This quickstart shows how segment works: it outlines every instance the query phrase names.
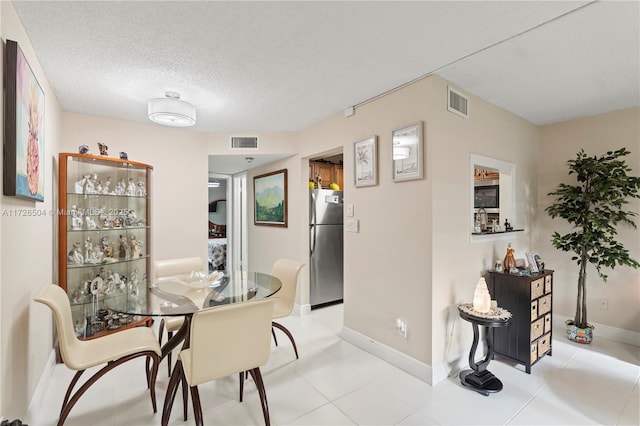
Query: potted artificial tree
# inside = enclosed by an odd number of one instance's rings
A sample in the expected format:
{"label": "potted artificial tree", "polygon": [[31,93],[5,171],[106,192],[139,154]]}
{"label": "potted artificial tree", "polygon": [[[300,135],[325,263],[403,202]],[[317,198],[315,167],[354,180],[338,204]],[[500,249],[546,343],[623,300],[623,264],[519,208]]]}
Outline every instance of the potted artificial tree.
{"label": "potted artificial tree", "polygon": [[554,247],[561,250],[574,253],[573,259],[579,266],[576,310],[574,320],[567,320],[567,335],[569,339],[584,343],[591,343],[593,326],[587,322],[587,264],[594,265],[600,278],[606,283],[607,277],[601,269],[604,267],[613,269],[617,264],[638,268],[640,263],[630,257],[628,250],[615,240],[618,224],[626,224],[636,228],[633,218],[638,214],[624,209],[630,198],[640,198],[640,177],[629,176],[630,169],[622,158],[630,153],[625,147],[614,151],[610,151],[599,157],[590,157],[581,148],[575,159],[568,161],[569,175],[575,175],[577,183],[572,185],[562,183],[552,192],[547,195],[556,197],[553,203],[544,210],[553,218],[561,217],[572,225],[572,232],[562,235],[555,231],[551,240]]}

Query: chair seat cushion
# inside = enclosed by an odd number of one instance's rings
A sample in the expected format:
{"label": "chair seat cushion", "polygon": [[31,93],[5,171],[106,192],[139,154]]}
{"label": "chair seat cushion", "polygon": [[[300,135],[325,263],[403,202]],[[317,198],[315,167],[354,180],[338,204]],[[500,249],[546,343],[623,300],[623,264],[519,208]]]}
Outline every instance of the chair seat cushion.
{"label": "chair seat cushion", "polygon": [[90,367],[106,363],[120,358],[124,356],[144,351],[155,351],[160,357],[161,353],[161,349],[154,331],[148,327],[141,326],[117,332],[101,337],[84,341],[78,341],[78,345],[74,345],[73,354],[69,354],[65,362],[70,368],[77,370],[83,370]]}

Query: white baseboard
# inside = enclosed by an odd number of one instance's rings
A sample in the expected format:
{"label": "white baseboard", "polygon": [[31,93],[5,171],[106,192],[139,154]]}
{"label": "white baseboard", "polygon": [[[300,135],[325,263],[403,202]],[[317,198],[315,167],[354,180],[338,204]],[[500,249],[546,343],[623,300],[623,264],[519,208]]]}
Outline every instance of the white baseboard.
{"label": "white baseboard", "polygon": [[298,304],[294,304],[294,314],[300,316],[306,315],[310,313],[311,312],[311,308],[310,304],[306,304],[302,305]]}
{"label": "white baseboard", "polygon": [[388,346],[374,340],[360,333],[343,326],[341,333],[341,337],[345,340],[355,345],[377,357],[399,368],[417,378],[431,385],[433,384],[432,367]]}
{"label": "white baseboard", "polygon": [[[640,333],[597,323],[590,322],[594,327],[594,336],[600,336],[604,338],[618,342],[632,345],[640,347]],[[565,320],[574,319],[569,317],[553,314],[553,323],[558,326],[564,328]]]}
{"label": "white baseboard", "polygon": [[[26,419],[34,419],[41,410],[47,388],[49,387],[56,363],[56,352],[54,348],[50,354],[33,395],[26,414]],[[28,420],[27,423],[31,423]]]}

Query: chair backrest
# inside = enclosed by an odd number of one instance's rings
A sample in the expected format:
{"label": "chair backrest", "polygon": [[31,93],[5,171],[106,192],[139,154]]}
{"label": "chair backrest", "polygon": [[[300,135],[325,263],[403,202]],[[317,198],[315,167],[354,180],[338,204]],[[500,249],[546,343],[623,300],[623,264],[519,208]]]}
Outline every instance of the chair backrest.
{"label": "chair backrest", "polygon": [[284,317],[290,315],[293,309],[296,293],[298,277],[301,269],[305,264],[289,259],[279,259],[274,263],[271,274],[281,280],[282,284],[282,288],[276,293],[277,301],[274,310],[278,318]]}
{"label": "chair backrest", "polygon": [[245,302],[219,307],[204,309],[195,313],[192,318],[190,337],[190,348],[182,352],[180,356],[184,364],[190,367],[185,369],[188,383],[192,386],[232,374],[252,369],[265,364],[269,359],[271,343],[271,321],[275,299],[264,299],[257,301]]}
{"label": "chair backrest", "polygon": [[77,337],[75,333],[70,304],[67,294],[59,285],[47,284],[40,289],[34,297],[34,301],[47,305],[53,312],[58,334],[59,345],[63,362],[70,368],[76,370],[80,368],[76,362],[76,360],[81,350],[81,342]]}
{"label": "chair backrest", "polygon": [[188,258],[178,258],[162,260],[157,260],[153,262],[154,274],[154,279],[170,276],[189,273],[195,271],[203,271],[204,265],[202,258],[198,257],[192,257]]}

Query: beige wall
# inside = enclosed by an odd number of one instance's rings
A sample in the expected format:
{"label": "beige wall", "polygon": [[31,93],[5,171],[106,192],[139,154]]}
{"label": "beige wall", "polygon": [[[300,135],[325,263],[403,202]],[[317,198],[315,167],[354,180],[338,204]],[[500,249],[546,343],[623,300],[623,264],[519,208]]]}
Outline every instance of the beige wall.
{"label": "beige wall", "polygon": [[[534,199],[537,128],[514,115],[471,96],[471,118],[466,120],[446,111],[447,82],[437,77],[431,77],[359,108],[354,116],[347,118],[337,115],[300,132],[300,161],[305,171],[294,184],[300,187],[301,206],[290,205],[289,215],[306,217],[308,211],[305,160],[319,153],[343,149],[344,155],[344,202],[354,204],[355,216],[360,222],[360,233],[345,233],[345,293],[344,316],[345,326],[435,368],[435,377],[438,381],[452,367],[444,364],[457,360],[459,353],[468,350],[468,330],[458,319],[456,304],[470,300],[481,272],[490,266],[497,255],[503,255],[508,242],[512,242],[518,253],[528,252],[532,210],[528,207]],[[517,163],[518,217],[511,220],[527,228],[526,232],[511,235],[509,239],[471,243],[469,233],[469,199],[470,181],[469,160],[471,152]],[[398,183],[391,181],[391,130],[420,120],[424,122],[426,162],[425,179]],[[378,135],[379,185],[357,189],[353,185],[353,143],[372,135]],[[395,332],[395,319],[399,317],[409,322],[409,336],[406,340]],[[309,242],[303,225],[299,233],[301,254]],[[276,248],[267,255],[273,259],[279,255]],[[292,230],[287,240],[295,240],[297,231]],[[308,277],[304,276],[302,292],[308,285]],[[255,252],[252,261],[262,253]]]}
{"label": "beige wall", "polygon": [[[537,214],[539,224],[536,239],[536,244],[548,267],[555,270],[554,301],[554,313],[573,318],[575,311],[578,269],[570,254],[554,249],[549,241],[554,230],[562,233],[569,232],[569,226],[561,219],[551,220],[544,210],[553,200],[546,194],[556,188],[559,183],[573,183],[567,174],[566,161],[575,158],[576,153],[582,148],[590,155],[601,155],[624,146],[632,153],[624,158],[635,176],[640,175],[640,108],[633,108],[542,127],[539,147]],[[619,267],[602,271],[609,277],[606,284],[601,281],[594,267],[589,266],[587,273],[588,311],[589,322],[640,333],[640,270],[627,267]],[[640,259],[640,231],[621,224],[618,229],[618,239],[636,260]],[[640,200],[635,199],[627,206],[629,210],[640,213]],[[607,299],[610,308],[606,311],[599,308],[599,299]],[[640,219],[636,218],[635,223],[640,226]]]}
{"label": "beige wall", "polygon": [[[0,2],[0,30],[3,41],[2,49],[4,57],[4,41],[10,39],[18,42],[45,94],[45,126],[41,134],[45,137],[44,167],[45,179],[45,201],[41,203],[4,196],[0,196],[0,206],[3,213],[0,217],[0,248],[2,263],[0,270],[0,416],[10,419],[23,417],[26,412],[52,348],[52,324],[50,312],[43,306],[34,307],[32,297],[36,290],[54,279],[55,217],[49,213],[57,202],[55,159],[59,149],[61,112],[54,94],[40,66],[11,2]],[[38,212],[38,216],[14,216],[16,212]]]}

